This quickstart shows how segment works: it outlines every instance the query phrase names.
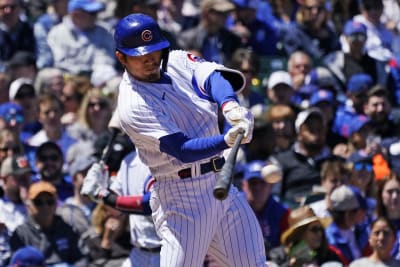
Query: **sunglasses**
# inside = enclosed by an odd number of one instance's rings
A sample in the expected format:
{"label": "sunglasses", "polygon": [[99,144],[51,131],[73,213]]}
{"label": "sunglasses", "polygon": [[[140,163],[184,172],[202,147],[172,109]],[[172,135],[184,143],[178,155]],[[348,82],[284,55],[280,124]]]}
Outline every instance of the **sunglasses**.
{"label": "sunglasses", "polygon": [[39,199],[35,199],[32,201],[34,205],[38,207],[43,206],[46,204],[48,206],[54,206],[55,204],[55,200],[53,199],[43,199],[45,200]]}
{"label": "sunglasses", "polygon": [[353,42],[354,41],[365,42],[367,37],[363,34],[355,34],[348,36],[349,40]]}
{"label": "sunglasses", "polygon": [[320,5],[308,6],[304,5],[306,6],[303,6],[306,10],[311,11],[315,10],[319,12],[324,11],[322,10],[326,10],[325,9],[324,5]]}
{"label": "sunglasses", "polygon": [[15,120],[17,124],[18,123],[22,123],[24,121],[24,117],[22,115],[18,115],[12,114],[14,115],[8,114],[4,116],[4,118],[7,123],[12,122],[10,121]]}
{"label": "sunglasses", "polygon": [[101,102],[89,102],[88,105],[89,108],[93,108],[97,106],[101,109],[107,108],[108,107],[108,103],[104,101],[99,101]]}
{"label": "sunglasses", "polygon": [[17,146],[4,146],[6,147],[2,147],[1,146],[0,151],[5,152],[11,151],[10,150],[14,152],[18,152],[19,151],[19,147]]}
{"label": "sunglasses", "polygon": [[48,160],[52,161],[56,161],[60,159],[59,155],[55,154],[51,154],[53,155],[40,155],[39,158],[40,161],[48,161]]}
{"label": "sunglasses", "polygon": [[358,171],[365,170],[369,172],[372,172],[373,168],[372,169],[372,164],[368,163],[357,163],[355,164],[354,165],[354,170]]}
{"label": "sunglasses", "polygon": [[310,228],[309,227],[309,231],[313,233],[317,233],[325,231],[324,230],[324,228],[320,226],[314,226]]}

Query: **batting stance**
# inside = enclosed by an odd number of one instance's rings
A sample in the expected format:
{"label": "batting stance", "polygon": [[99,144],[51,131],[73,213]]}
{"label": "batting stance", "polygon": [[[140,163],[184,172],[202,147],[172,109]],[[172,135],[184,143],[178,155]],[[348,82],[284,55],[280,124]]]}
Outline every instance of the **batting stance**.
{"label": "batting stance", "polygon": [[[119,88],[118,104],[117,109],[123,131],[130,137],[138,149],[139,157],[149,168],[156,180],[152,188],[150,203],[154,223],[162,245],[160,254],[162,266],[201,266],[208,251],[223,266],[267,266],[262,235],[256,217],[243,196],[236,188],[232,187],[227,199],[223,201],[213,198],[213,190],[218,172],[224,164],[223,151],[233,145],[239,132],[245,131],[242,143],[249,143],[252,136],[253,118],[250,112],[238,104],[235,91],[240,91],[244,85],[243,75],[239,72],[211,62],[207,62],[184,51],[169,51],[169,42],[161,35],[159,27],[153,19],[143,14],[131,14],[120,20],[115,29],[116,57],[125,68],[125,72]],[[232,127],[224,134],[220,134],[217,121],[218,106],[222,108],[223,114]]]}

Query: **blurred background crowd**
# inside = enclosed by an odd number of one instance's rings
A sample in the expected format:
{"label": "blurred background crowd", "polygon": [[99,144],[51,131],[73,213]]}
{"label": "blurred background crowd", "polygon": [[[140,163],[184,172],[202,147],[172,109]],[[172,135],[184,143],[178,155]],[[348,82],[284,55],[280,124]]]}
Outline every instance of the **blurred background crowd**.
{"label": "blurred background crowd", "polygon": [[[243,191],[256,214],[263,232],[268,260],[272,266],[345,266],[400,266],[400,1],[394,0],[95,0],[0,0],[0,266],[17,266],[27,256],[45,266],[120,266],[128,256],[131,248],[129,223],[127,215],[101,204],[95,203],[79,194],[83,179],[90,166],[99,159],[110,137],[108,124],[114,110],[123,69],[114,56],[113,28],[119,19],[133,12],[145,13],[157,20],[172,49],[185,49],[197,56],[240,70],[246,78],[247,86],[238,96],[241,105],[248,107],[256,117],[252,142],[241,148],[235,172],[235,184]],[[125,135],[119,135],[112,147],[112,156],[108,164],[111,177],[117,172],[123,158],[135,149]],[[261,169],[268,164],[277,165],[281,171],[281,179],[273,183],[264,181]],[[212,258],[205,258],[205,266],[216,266]]]}

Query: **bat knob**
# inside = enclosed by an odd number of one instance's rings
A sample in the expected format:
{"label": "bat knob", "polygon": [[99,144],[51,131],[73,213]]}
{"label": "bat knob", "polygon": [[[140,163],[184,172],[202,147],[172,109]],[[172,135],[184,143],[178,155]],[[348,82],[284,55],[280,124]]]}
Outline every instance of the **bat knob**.
{"label": "bat knob", "polygon": [[226,189],[222,188],[214,188],[213,193],[214,197],[219,200],[223,200],[227,198],[228,194]]}

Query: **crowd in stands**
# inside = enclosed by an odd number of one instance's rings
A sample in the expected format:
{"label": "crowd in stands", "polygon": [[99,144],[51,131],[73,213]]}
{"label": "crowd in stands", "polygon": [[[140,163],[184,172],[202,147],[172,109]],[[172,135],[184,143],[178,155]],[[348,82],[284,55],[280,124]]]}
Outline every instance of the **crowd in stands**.
{"label": "crowd in stands", "polygon": [[[271,266],[320,266],[334,262],[342,266],[400,266],[400,1],[393,0],[124,0],[0,0],[0,266],[89,266],[120,266],[129,255],[130,248],[128,215],[79,195],[83,179],[91,165],[99,160],[111,135],[108,125],[116,105],[119,84],[124,70],[114,56],[113,28],[119,19],[133,12],[145,13],[156,19],[173,49],[184,49],[196,56],[242,71],[247,84],[238,97],[240,103],[251,110],[255,118],[253,138],[249,144],[242,146],[235,170],[235,184],[242,190],[258,218],[264,238],[267,258]],[[119,135],[113,146],[108,168],[111,176],[117,172],[123,158],[135,149],[126,135]],[[281,171],[280,181],[266,182],[260,170],[268,164],[277,165]],[[217,266],[213,259],[206,257],[204,266]],[[221,131],[226,127],[221,119]]]}

